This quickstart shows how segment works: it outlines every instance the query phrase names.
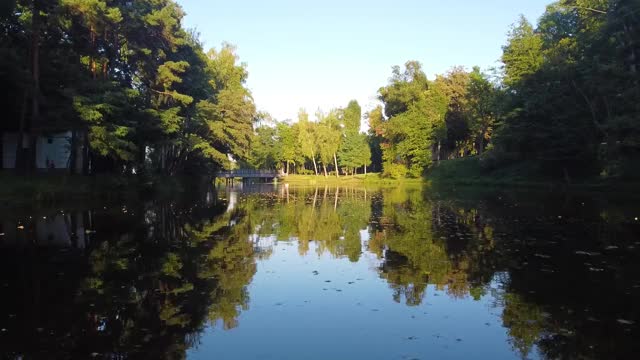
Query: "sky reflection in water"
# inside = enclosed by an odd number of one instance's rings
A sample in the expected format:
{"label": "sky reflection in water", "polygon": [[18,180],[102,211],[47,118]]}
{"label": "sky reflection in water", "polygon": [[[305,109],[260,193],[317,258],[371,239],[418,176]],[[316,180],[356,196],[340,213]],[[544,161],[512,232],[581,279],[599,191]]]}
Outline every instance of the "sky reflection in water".
{"label": "sky reflection in water", "polygon": [[568,195],[471,192],[448,194],[418,187],[387,189],[341,188],[269,188],[221,189],[218,195],[179,200],[172,203],[113,204],[87,209],[67,209],[6,211],[1,218],[3,309],[0,319],[0,353],[5,358],[32,358],[301,359],[380,359],[631,358],[639,349],[634,339],[638,334],[638,303],[640,299],[639,230],[631,200],[628,207],[589,195]]}

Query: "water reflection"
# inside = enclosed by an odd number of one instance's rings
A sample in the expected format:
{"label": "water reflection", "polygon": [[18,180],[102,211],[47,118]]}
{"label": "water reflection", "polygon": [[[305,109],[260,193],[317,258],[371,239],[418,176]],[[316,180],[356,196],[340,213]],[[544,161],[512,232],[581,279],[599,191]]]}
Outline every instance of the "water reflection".
{"label": "water reflection", "polygon": [[246,215],[241,209],[225,212],[224,204],[196,205],[150,203],[118,206],[89,211],[71,211],[64,215],[8,216],[3,220],[2,257],[3,314],[0,318],[2,333],[0,338],[3,358],[125,358],[185,358],[186,350],[198,341],[199,335],[207,324],[220,320],[227,329],[237,326],[236,318],[241,309],[249,306],[246,286],[255,272],[255,263],[252,244],[245,238],[249,228],[230,225],[239,222]]}
{"label": "water reflection", "polygon": [[[380,282],[355,276],[345,286],[365,283],[352,294],[361,301],[347,303],[345,294],[336,315],[343,317],[365,301],[384,305],[386,298],[412,313],[405,321],[398,318],[406,313],[395,311],[384,323],[392,332],[406,327],[418,331],[435,331],[428,322],[415,323],[417,314],[444,312],[443,300],[455,314],[482,311],[497,317],[475,325],[472,313],[466,321],[446,321],[437,325],[454,334],[453,346],[467,353],[501,347],[509,351],[493,354],[494,358],[630,358],[640,350],[637,344],[640,296],[639,225],[634,219],[633,209],[587,197],[546,196],[543,201],[537,194],[494,193],[444,194],[421,188],[370,189],[353,187],[292,188],[268,186],[223,190],[219,193],[167,203],[112,204],[86,209],[11,211],[0,216],[0,278],[2,290],[0,321],[0,353],[3,358],[135,358],[174,359],[207,357],[207,343],[231,329],[241,330],[233,336],[240,340],[245,320],[249,331],[258,325],[268,330],[276,324],[313,331],[304,319],[260,317],[277,311],[265,308],[272,305],[291,312],[284,303],[267,303],[260,287],[278,260],[291,285],[277,294],[284,299],[309,296],[301,306],[328,301],[325,295],[315,297],[313,290],[343,292],[326,277],[360,269],[376,275]],[[437,332],[431,341],[412,334],[395,342],[382,332],[368,335],[370,341],[390,344],[383,352],[358,352],[360,358],[388,358],[388,354],[402,354],[408,340],[427,341],[414,357],[441,356],[460,357],[431,349],[441,336]],[[505,328],[507,338],[496,332],[485,344],[472,341],[479,336],[473,326]],[[270,355],[274,358],[292,358],[292,347],[283,346]],[[216,349],[221,358],[232,358],[248,349]],[[293,245],[300,262],[278,256],[277,251],[285,253]],[[327,270],[306,268],[329,263]],[[316,285],[303,276],[315,277],[322,285]],[[365,330],[368,322],[363,318],[358,326]],[[470,307],[474,301],[486,307]]]}

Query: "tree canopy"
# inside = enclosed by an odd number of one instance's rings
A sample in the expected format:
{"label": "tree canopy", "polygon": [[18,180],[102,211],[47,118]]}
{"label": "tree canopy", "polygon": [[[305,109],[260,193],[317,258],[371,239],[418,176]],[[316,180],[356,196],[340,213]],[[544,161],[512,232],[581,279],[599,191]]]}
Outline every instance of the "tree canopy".
{"label": "tree canopy", "polygon": [[[234,160],[247,158],[252,125],[257,113],[251,95],[245,86],[248,74],[245,65],[239,62],[233,46],[224,43],[221,48],[205,52],[196,34],[181,25],[184,13],[178,4],[170,0],[114,1],[88,0],[21,0],[10,6],[4,5],[0,36],[0,75],[6,94],[3,105],[9,115],[6,129],[18,131],[22,138],[32,139],[40,129],[74,130],[74,147],[86,149],[92,172],[106,171],[120,173],[144,172],[170,174],[181,173],[208,173],[220,168],[230,168]],[[21,157],[18,153],[17,168],[28,168],[31,149]],[[81,144],[81,135],[85,130],[88,135],[87,144]]]}
{"label": "tree canopy", "polygon": [[510,27],[498,69],[456,67],[430,78],[420,62],[413,60],[392,68],[388,83],[377,90],[378,103],[365,111],[355,99],[340,108],[319,110],[313,120],[305,109],[300,111],[298,119],[262,122],[246,83],[248,76],[247,65],[240,62],[234,46],[225,43],[219,48],[205,51],[196,33],[182,27],[183,11],[173,0],[18,0],[4,3],[0,9],[0,78],[5,95],[1,101],[7,120],[0,130],[17,133],[16,169],[32,168],[37,133],[58,130],[72,131],[72,154],[85,153],[84,171],[151,174],[206,174],[238,166],[251,166],[327,176],[374,170],[390,177],[419,177],[442,161],[477,155],[486,170],[526,163],[539,174],[568,179],[579,176],[638,176],[636,162],[640,155],[639,24],[640,3],[627,0],[562,0],[551,3],[535,25],[522,16]]}

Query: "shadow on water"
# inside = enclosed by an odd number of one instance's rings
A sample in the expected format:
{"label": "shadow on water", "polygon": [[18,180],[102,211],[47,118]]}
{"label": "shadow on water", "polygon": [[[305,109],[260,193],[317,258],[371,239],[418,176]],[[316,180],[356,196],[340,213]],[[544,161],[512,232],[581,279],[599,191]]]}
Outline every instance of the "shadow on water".
{"label": "shadow on water", "polygon": [[611,201],[583,194],[516,193],[503,191],[445,193],[419,187],[387,189],[318,187],[295,188],[286,186],[264,185],[222,189],[195,197],[170,201],[69,208],[17,210],[0,214],[0,286],[2,290],[0,321],[0,353],[3,359],[96,358],[113,359],[136,358],[181,359],[200,342],[208,328],[227,329],[239,327],[239,314],[250,309],[249,284],[253,281],[258,262],[270,260],[279,241],[294,244],[300,257],[313,252],[356,263],[376,259],[373,269],[389,288],[388,299],[408,307],[422,307],[430,289],[447,294],[449,299],[490,299],[491,310],[499,313],[499,325],[505,328],[513,358],[631,358],[639,352],[640,254],[640,216],[633,202]]}
{"label": "shadow on water", "polygon": [[209,193],[199,203],[185,202],[122,204],[87,210],[66,209],[44,210],[31,213],[5,214],[2,219],[1,258],[2,314],[0,318],[0,351],[2,358],[83,359],[95,357],[112,359],[129,358],[184,359],[186,349],[195,344],[206,324],[220,320],[226,329],[236,326],[237,313],[249,303],[245,287],[255,272],[252,244],[243,240],[246,229],[230,226],[244,216],[241,210],[226,212],[226,203],[218,201],[216,195]]}

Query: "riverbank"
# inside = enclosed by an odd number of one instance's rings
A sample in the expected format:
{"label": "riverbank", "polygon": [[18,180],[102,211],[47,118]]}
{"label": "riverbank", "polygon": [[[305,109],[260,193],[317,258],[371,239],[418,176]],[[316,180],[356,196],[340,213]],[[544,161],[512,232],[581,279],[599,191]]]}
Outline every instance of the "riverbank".
{"label": "riverbank", "polygon": [[484,169],[481,165],[479,158],[475,157],[443,161],[429,170],[425,176],[427,182],[436,186],[450,186],[454,185],[465,186],[502,187],[527,188],[572,188],[584,190],[605,191],[614,190],[620,192],[637,190],[639,182],[631,179],[619,179],[592,177],[588,178],[576,178],[567,183],[566,179],[541,176],[535,167],[525,163],[512,165],[502,168],[491,170]]}
{"label": "riverbank", "polygon": [[174,196],[185,192],[196,187],[202,181],[195,179],[175,177],[145,177],[106,175],[85,176],[52,174],[38,174],[26,176],[6,173],[0,175],[0,201],[13,204],[26,203],[39,203],[67,201],[81,201],[92,200],[109,201],[125,199],[130,200]]}
{"label": "riverbank", "polygon": [[384,178],[378,173],[370,173],[368,174],[363,174],[335,177],[337,176],[309,175],[295,175],[291,174],[280,180],[282,183],[294,185],[330,185],[334,186],[349,185],[383,185],[406,184],[419,184],[423,183],[424,179],[396,179]]}

